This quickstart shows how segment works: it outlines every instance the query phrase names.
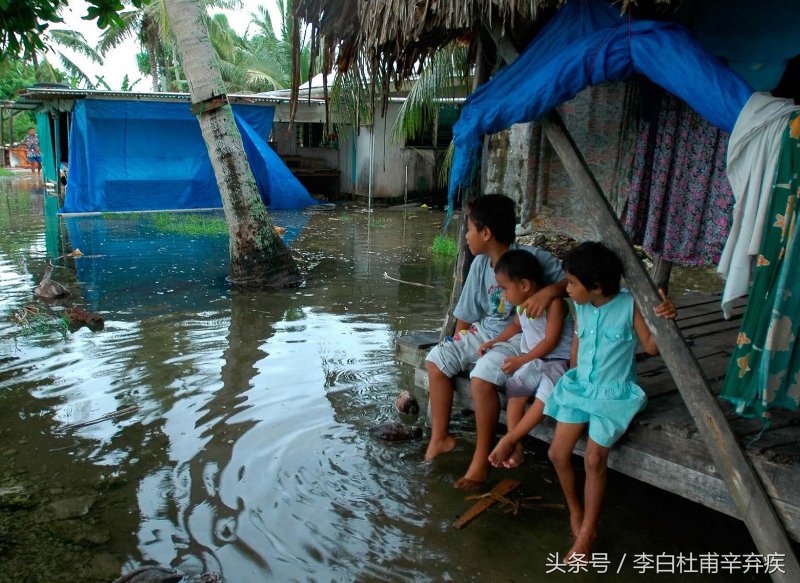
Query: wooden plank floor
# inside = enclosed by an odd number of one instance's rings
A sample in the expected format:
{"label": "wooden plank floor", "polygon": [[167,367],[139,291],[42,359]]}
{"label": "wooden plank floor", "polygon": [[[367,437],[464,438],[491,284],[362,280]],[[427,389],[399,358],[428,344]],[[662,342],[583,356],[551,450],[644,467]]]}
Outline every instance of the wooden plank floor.
{"label": "wooden plank floor", "polygon": [[[648,395],[648,406],[634,421],[626,435],[613,448],[609,457],[609,467],[630,476],[732,516],[737,515],[735,506],[689,413],[662,359],[641,353],[637,356],[639,369],[639,382]],[[787,531],[794,540],[800,541],[800,453],[800,413],[777,409],[773,411],[770,428],[764,432],[762,421],[737,417],[728,402],[720,399],[719,403],[774,503]],[[722,317],[719,294],[688,294],[675,301],[679,308],[678,325],[699,362],[713,392],[717,394],[720,390],[744,310],[744,300],[737,303],[730,321]],[[425,353],[438,339],[438,333],[420,333],[398,338],[397,359],[415,367],[415,383],[427,391],[427,375],[424,365]],[[456,384],[454,406],[472,408],[467,377],[458,377]],[[547,419],[531,433],[536,438],[551,442],[555,423]],[[580,441],[575,452],[582,455],[586,441]]]}

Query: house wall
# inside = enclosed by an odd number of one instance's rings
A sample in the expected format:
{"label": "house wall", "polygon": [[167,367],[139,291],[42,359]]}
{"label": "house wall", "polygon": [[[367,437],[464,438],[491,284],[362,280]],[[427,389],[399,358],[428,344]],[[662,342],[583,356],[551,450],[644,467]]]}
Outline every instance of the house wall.
{"label": "house wall", "polygon": [[[367,198],[370,193],[370,167],[372,167],[372,196],[376,198],[403,198],[407,188],[409,199],[427,195],[436,187],[435,180],[438,172],[434,150],[407,148],[393,141],[391,137],[392,128],[399,112],[400,104],[390,103],[385,116],[378,117],[374,126],[362,126],[359,133],[348,127],[338,133],[338,148],[309,148],[297,146],[297,128],[289,129],[290,112],[288,104],[277,105],[272,136],[277,152],[282,156],[298,156],[340,171],[339,193]],[[301,100],[297,106],[296,122],[320,123],[325,121],[324,105],[316,102],[307,103]]]}
{"label": "house wall", "polygon": [[[537,122],[519,124],[489,137],[488,160],[484,161],[486,173],[484,192],[500,192],[518,201],[520,223],[535,229],[555,230],[580,240],[596,239],[598,235],[592,221],[586,219],[583,195],[576,188]],[[622,142],[622,129],[626,91],[625,83],[608,83],[583,89],[576,97],[557,108],[572,136],[606,196],[619,214],[625,201],[619,200],[617,189],[621,174],[627,171],[625,146]]]}
{"label": "house wall", "polygon": [[356,158],[357,176],[355,194],[359,196],[369,196],[369,185],[370,167],[372,163],[372,196],[376,198],[401,198],[405,196],[407,188],[408,197],[413,199],[429,194],[435,187],[435,179],[437,172],[434,150],[407,148],[392,140],[391,133],[401,105],[397,103],[389,103],[385,117],[377,117],[375,125],[362,127],[356,146]]}

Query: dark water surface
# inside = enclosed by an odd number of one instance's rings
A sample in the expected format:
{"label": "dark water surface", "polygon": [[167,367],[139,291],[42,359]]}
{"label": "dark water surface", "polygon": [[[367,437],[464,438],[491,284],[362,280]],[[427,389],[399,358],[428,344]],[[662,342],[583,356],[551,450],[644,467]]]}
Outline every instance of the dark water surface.
{"label": "dark water surface", "polygon": [[[309,275],[304,288],[280,292],[236,292],[227,286],[227,238],[165,234],[144,217],[55,217],[56,202],[24,177],[0,181],[0,581],[108,581],[144,563],[172,566],[196,581],[202,572],[220,572],[227,582],[288,581],[538,581],[546,575],[550,555],[570,548],[566,511],[557,508],[523,509],[516,515],[493,509],[460,532],[451,523],[474,502],[450,486],[467,466],[473,437],[469,415],[455,414],[455,430],[463,437],[456,452],[429,465],[423,462],[424,442],[386,443],[369,437],[369,427],[395,418],[392,402],[400,389],[413,387],[413,372],[394,360],[395,338],[410,331],[438,329],[448,301],[453,263],[432,259],[429,245],[444,223],[440,211],[393,211],[275,212],[274,216]],[[680,553],[697,557],[713,553],[741,556],[756,552],[744,527],[739,522],[612,473],[597,551],[608,554],[610,574],[602,575],[599,560],[587,573],[562,575],[564,580],[756,580],[752,574],[728,574],[722,566],[703,575],[640,574],[634,567],[636,554],[661,555],[661,569]],[[105,330],[23,335],[12,315],[26,305],[37,304],[32,293],[49,258],[58,266],[53,277],[73,291],[69,303],[103,314]],[[522,492],[549,504],[563,502],[543,446],[532,443],[525,465],[516,471],[493,473],[490,486],[505,475],[523,480]],[[134,405],[137,411],[85,427],[69,428]],[[384,280],[384,275],[433,286],[434,290]],[[77,259],[58,258],[77,247],[85,255]]]}

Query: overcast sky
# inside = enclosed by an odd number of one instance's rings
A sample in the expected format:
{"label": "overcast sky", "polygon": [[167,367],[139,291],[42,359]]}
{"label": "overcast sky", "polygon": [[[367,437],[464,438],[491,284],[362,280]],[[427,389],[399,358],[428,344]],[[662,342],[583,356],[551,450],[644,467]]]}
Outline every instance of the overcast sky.
{"label": "overcast sky", "polygon": [[[142,77],[138,70],[136,62],[136,54],[141,51],[138,41],[134,38],[130,38],[123,44],[107,54],[104,67],[96,65],[86,58],[68,51],[63,51],[75,62],[94,80],[97,75],[102,76],[112,89],[117,90],[121,88],[123,78],[127,73],[131,82]],[[87,11],[87,3],[83,0],[69,0],[68,5],[61,13],[64,24],[52,24],[51,28],[65,28],[81,32],[90,46],[96,46],[102,32],[97,26],[95,21],[81,20]],[[277,14],[275,0],[242,0],[243,8],[233,11],[218,11],[226,14],[232,28],[239,34],[243,34],[251,20],[250,15],[261,5],[266,6],[273,14]],[[143,79],[133,89],[141,91],[151,91],[151,82],[147,79]]]}

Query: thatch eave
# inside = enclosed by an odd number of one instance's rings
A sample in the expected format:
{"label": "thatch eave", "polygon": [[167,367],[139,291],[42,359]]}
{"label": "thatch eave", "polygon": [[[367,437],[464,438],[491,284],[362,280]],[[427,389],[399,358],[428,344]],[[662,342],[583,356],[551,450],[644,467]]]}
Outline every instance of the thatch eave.
{"label": "thatch eave", "polygon": [[[358,59],[375,70],[391,76],[396,80],[407,77],[416,65],[428,55],[459,38],[471,43],[477,41],[474,33],[480,25],[499,22],[503,29],[518,46],[530,40],[531,32],[558,7],[564,4],[567,0],[296,0],[293,4],[294,16],[311,26],[314,36],[324,39],[324,48],[336,55],[336,63],[339,71],[346,71]],[[611,0],[623,10],[633,7],[652,8],[669,4],[671,0]]]}

